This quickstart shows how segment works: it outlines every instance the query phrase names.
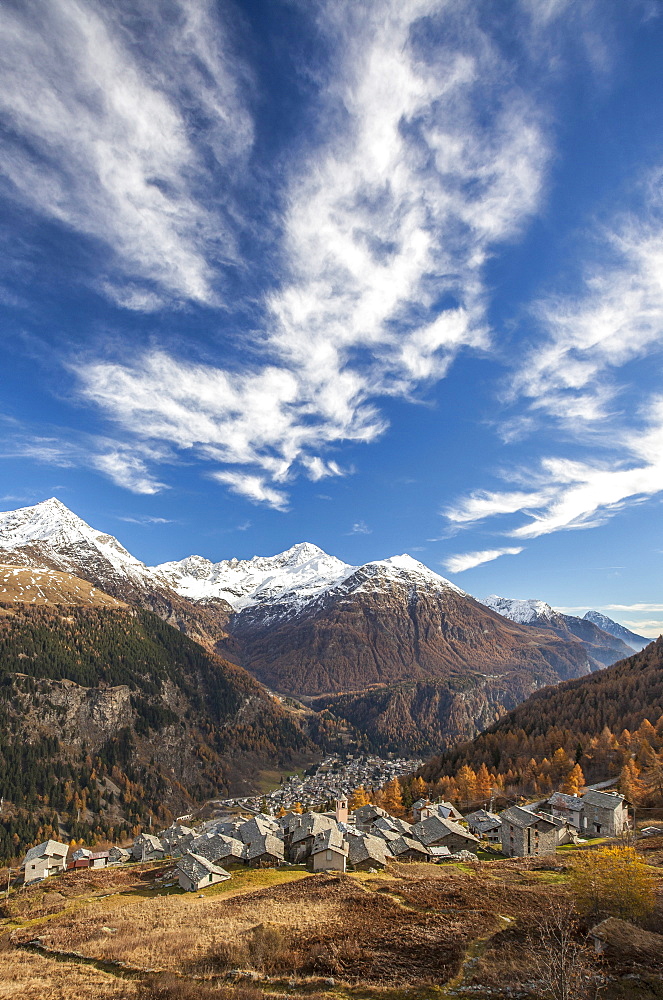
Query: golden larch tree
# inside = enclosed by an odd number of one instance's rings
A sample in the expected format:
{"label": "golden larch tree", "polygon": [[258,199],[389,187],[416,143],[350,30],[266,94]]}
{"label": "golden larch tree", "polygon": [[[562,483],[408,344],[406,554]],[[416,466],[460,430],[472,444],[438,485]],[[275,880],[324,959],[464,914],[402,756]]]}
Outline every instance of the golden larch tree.
{"label": "golden larch tree", "polygon": [[602,914],[615,916],[625,919],[636,919],[650,913],[654,906],[656,881],[652,871],[632,846],[605,847],[592,851],[582,851],[574,855],[569,871],[569,884],[576,898],[580,912],[587,915],[598,916]]}
{"label": "golden larch tree", "polygon": [[368,804],[369,802],[369,797],[364,785],[359,785],[352,793],[350,797],[349,804],[350,810],[354,810]]}
{"label": "golden larch tree", "polygon": [[575,765],[566,777],[562,785],[561,791],[566,794],[577,796],[582,788],[584,788],[585,784],[584,774],[579,764]]}

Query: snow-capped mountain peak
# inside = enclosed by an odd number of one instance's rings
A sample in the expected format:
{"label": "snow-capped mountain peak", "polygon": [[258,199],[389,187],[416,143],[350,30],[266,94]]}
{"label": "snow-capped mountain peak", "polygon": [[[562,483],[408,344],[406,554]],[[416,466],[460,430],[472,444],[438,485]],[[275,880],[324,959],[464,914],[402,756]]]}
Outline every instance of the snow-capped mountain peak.
{"label": "snow-capped mountain peak", "polygon": [[270,557],[257,556],[244,560],[233,558],[213,563],[198,556],[189,557],[180,561],[165,563],[155,567],[154,571],[165,578],[173,589],[182,596],[195,600],[218,598],[226,600],[236,611],[265,601],[282,600],[290,603],[310,598],[352,573],[355,568],[328,554],[312,543],[301,542],[282,552]]}
{"label": "snow-capped mountain peak", "polygon": [[151,575],[143,563],[128,552],[114,536],[96,530],[75,514],[57,498],[53,497],[34,505],[0,514],[0,549],[4,552],[18,551],[29,548],[46,561],[56,564],[56,568],[75,573],[79,572],[83,561],[100,557],[110,564],[114,571],[143,584],[151,580]]}
{"label": "snow-capped mountain peak", "polygon": [[404,553],[381,560],[370,562],[359,568],[364,572],[373,576],[382,576],[394,580],[402,581],[408,579],[425,583],[439,589],[449,589],[459,594],[466,594],[461,589],[408,554]]}
{"label": "snow-capped mountain peak", "polygon": [[584,619],[591,622],[606,632],[621,640],[628,646],[638,651],[648,645],[651,640],[637,634],[598,611],[590,610],[584,615]]}
{"label": "snow-capped mountain peak", "polygon": [[481,602],[504,617],[519,624],[528,624],[541,619],[548,621],[554,620],[557,614],[551,606],[544,601],[533,599],[510,599],[501,597],[497,595],[490,595]]}

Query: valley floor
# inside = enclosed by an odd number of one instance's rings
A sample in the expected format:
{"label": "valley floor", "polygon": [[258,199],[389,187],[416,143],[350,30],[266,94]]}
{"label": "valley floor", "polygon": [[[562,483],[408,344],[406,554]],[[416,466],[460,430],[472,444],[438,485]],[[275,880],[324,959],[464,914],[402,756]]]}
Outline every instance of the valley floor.
{"label": "valley floor", "polygon": [[[538,918],[554,898],[566,894],[565,855],[535,861],[497,860],[441,866],[392,863],[383,873],[310,874],[303,869],[237,869],[230,880],[200,893],[183,893],[174,882],[172,862],[72,872],[14,895],[4,906],[0,923],[0,1000],[252,1000],[291,997],[312,1000],[415,1000],[480,997],[534,998],[541,996],[536,965],[544,950],[537,929]],[[585,975],[600,986],[604,1000],[642,1000],[663,997],[663,958],[596,957],[587,948]],[[663,837],[648,845],[647,857],[659,883],[657,910],[649,920],[650,929],[663,929]]]}

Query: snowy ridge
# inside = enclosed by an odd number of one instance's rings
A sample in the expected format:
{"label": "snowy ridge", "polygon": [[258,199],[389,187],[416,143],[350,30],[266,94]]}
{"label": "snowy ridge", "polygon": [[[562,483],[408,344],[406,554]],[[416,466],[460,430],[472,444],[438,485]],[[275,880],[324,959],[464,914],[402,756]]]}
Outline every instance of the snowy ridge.
{"label": "snowy ridge", "polygon": [[262,603],[276,600],[299,602],[303,599],[311,599],[354,572],[355,568],[330,555],[311,543],[298,543],[286,551],[271,557],[256,556],[247,560],[230,559],[214,563],[200,556],[191,556],[180,561],[161,564],[153,569],[179,594],[192,600],[220,598],[226,601],[236,610]]}
{"label": "snowy ridge", "polygon": [[198,554],[149,568],[126,550],[114,536],[97,531],[54,497],[33,506],[0,514],[0,553],[21,552],[21,560],[36,568],[40,559],[55,562],[58,569],[77,574],[88,570],[103,582],[127,580],[144,589],[166,587],[194,602],[218,599],[226,601],[236,611],[264,606],[274,615],[279,608],[289,617],[329,592],[342,596],[363,591],[388,591],[393,584],[428,587],[464,594],[458,587],[405,553],[358,567],[347,564],[309,542],[301,542],[274,556],[224,560],[214,563]]}
{"label": "snowy ridge", "polygon": [[0,514],[0,550],[20,549],[26,546],[41,545],[50,553],[57,555],[63,568],[75,573],[91,549],[106,560],[118,575],[127,577],[142,586],[153,586],[156,581],[163,585],[164,581],[155,580],[155,575],[140,561],[128,552],[114,536],[97,531],[76,515],[55,497],[31,506]]}
{"label": "snowy ridge", "polygon": [[504,617],[519,624],[528,624],[533,621],[543,619],[552,621],[559,616],[545,601],[531,599],[509,599],[500,597],[496,595],[490,595],[481,602]]}
{"label": "snowy ridge", "polygon": [[310,543],[299,543],[284,552],[272,557],[254,557],[249,560],[234,559],[213,563],[199,556],[193,556],[178,562],[161,564],[155,568],[178,594],[193,600],[204,600],[214,597],[224,599],[237,611],[260,605],[283,605],[283,614],[292,615],[309,603],[332,591],[336,594],[383,589],[391,582],[414,583],[464,593],[459,588],[408,555],[395,556],[358,567],[346,564]]}
{"label": "snowy ridge", "polygon": [[652,640],[639,635],[613,620],[600,612],[589,610],[584,616],[584,620],[588,620],[606,632],[621,640],[627,645],[637,651],[639,651],[649,644]]}

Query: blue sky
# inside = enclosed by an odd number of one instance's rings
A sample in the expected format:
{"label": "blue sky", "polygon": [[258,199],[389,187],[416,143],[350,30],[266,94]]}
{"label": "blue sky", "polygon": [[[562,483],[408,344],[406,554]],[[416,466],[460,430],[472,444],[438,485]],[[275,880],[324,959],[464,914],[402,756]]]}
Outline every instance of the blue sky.
{"label": "blue sky", "polygon": [[275,553],[304,538],[354,564],[407,550],[473,594],[540,598],[578,613],[594,606],[650,636],[663,629],[661,500],[663,496],[663,7],[655,0],[509,0],[501,4],[447,0],[254,0],[250,2],[9,0],[0,7],[1,68],[0,231],[3,506],[8,509],[55,494],[89,522],[114,534],[148,564],[197,552],[214,559]]}

